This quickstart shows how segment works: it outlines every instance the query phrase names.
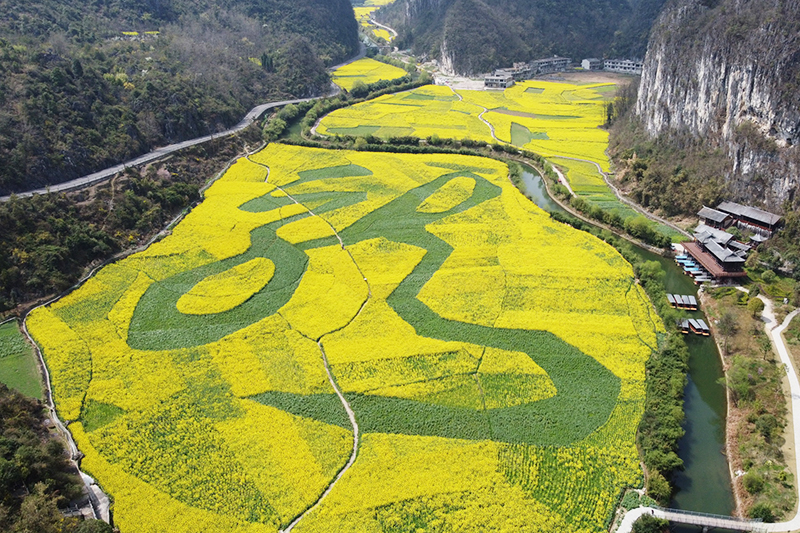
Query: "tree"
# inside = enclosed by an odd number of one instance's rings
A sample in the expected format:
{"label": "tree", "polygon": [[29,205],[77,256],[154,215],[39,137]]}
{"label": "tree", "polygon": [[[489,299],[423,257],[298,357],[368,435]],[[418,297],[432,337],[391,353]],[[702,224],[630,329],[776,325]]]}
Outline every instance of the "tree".
{"label": "tree", "polygon": [[636,521],[633,526],[633,533],[663,533],[668,531],[669,522],[666,520],[658,518],[649,514],[645,514]]}
{"label": "tree", "polygon": [[749,401],[753,399],[752,382],[752,377],[748,369],[745,361],[740,357],[734,356],[732,364],[727,374],[727,379],[724,383],[733,393],[734,400],[738,406],[743,401]]}
{"label": "tree", "polygon": [[274,61],[273,56],[265,52],[261,55],[261,61],[262,67],[266,72],[271,73],[275,72]]}
{"label": "tree", "polygon": [[20,508],[19,517],[12,529],[12,533],[61,533],[61,523],[63,518],[58,508],[54,497],[50,495],[46,494],[46,486],[42,483],[37,483],[34,488],[33,493],[26,497],[22,503]]}
{"label": "tree", "polygon": [[669,501],[672,494],[671,488],[665,477],[659,471],[651,471],[647,481],[647,495],[649,496],[658,502],[663,504]]}
{"label": "tree", "polygon": [[776,275],[774,271],[770,270],[766,270],[761,274],[761,278],[765,283],[770,284],[774,282],[777,276]]}
{"label": "tree", "polygon": [[729,311],[724,311],[718,321],[717,325],[719,332],[723,339],[723,351],[724,355],[728,355],[728,340],[736,331],[738,326],[735,315]]}
{"label": "tree", "polygon": [[748,310],[754,318],[758,318],[763,312],[765,308],[765,304],[761,299],[757,298],[751,298],[747,305]]}
{"label": "tree", "polygon": [[759,349],[762,353],[764,360],[766,360],[768,355],[772,352],[772,343],[767,335],[763,335],[758,338],[758,345]]}
{"label": "tree", "polygon": [[757,251],[753,251],[746,260],[745,265],[747,268],[752,269],[757,267],[759,263],[760,259],[759,255]]}
{"label": "tree", "polygon": [[357,80],[353,85],[349,92],[355,97],[358,98],[366,96],[369,92],[369,87],[361,80]]}

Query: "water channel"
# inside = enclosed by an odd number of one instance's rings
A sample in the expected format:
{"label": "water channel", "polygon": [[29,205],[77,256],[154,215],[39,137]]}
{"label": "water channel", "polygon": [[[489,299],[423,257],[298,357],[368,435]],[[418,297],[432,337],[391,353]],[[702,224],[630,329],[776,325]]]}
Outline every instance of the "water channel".
{"label": "water channel", "polygon": [[[690,353],[688,381],[685,391],[685,435],[679,443],[679,454],[685,464],[685,470],[676,474],[674,480],[677,490],[670,507],[680,509],[724,515],[730,515],[735,508],[727,459],[724,454],[725,442],[726,396],[724,387],[718,382],[723,376],[722,364],[713,338],[688,334],[686,340]],[[672,259],[662,257],[635,246],[636,253],[645,260],[659,262],[666,274],[665,283],[667,292],[696,295],[697,288],[692,281]],[[525,194],[541,208],[548,212],[564,210],[550,198],[540,176],[531,170],[523,172],[522,178]],[[697,532],[698,528],[674,526],[671,530],[677,533]],[[705,318],[701,312],[686,312],[686,317]]]}

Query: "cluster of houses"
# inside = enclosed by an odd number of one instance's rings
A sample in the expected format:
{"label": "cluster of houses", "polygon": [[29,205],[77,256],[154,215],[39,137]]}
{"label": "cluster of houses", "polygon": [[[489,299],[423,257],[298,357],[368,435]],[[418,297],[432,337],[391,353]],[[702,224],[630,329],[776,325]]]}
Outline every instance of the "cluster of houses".
{"label": "cluster of houses", "polygon": [[630,74],[641,75],[643,66],[643,61],[631,59],[604,59],[591,58],[587,59],[583,59],[581,65],[584,70],[595,71],[605,71]]}
{"label": "cluster of houses", "polygon": [[530,62],[522,62],[514,63],[511,68],[496,69],[492,74],[487,75],[484,79],[484,84],[486,88],[497,88],[504,89],[513,86],[515,82],[530,79],[537,75],[558,72],[562,72],[568,69],[571,63],[571,59],[557,56],[552,56],[554,57],[535,60]]}
{"label": "cluster of houses", "polygon": [[[725,282],[745,277],[744,265],[748,254],[752,248],[765,241],[779,229],[783,221],[780,216],[760,209],[726,201],[719,204],[716,208],[704,207],[698,212],[700,223],[694,231],[694,241],[682,245],[685,253],[677,258],[683,260],[683,267],[687,274],[692,275],[697,283],[706,281]],[[733,226],[748,233],[750,238],[740,240],[726,230]]]}
{"label": "cluster of houses", "polygon": [[[514,63],[512,67],[508,68],[497,69],[492,73],[485,76],[484,81],[485,88],[496,89],[505,89],[513,86],[515,82],[530,79],[538,75],[566,71],[571,65],[571,59],[557,56],[540,59],[529,62]],[[585,70],[602,70],[614,72],[634,74],[642,74],[642,62],[637,60],[623,59],[584,59],[581,64]]]}

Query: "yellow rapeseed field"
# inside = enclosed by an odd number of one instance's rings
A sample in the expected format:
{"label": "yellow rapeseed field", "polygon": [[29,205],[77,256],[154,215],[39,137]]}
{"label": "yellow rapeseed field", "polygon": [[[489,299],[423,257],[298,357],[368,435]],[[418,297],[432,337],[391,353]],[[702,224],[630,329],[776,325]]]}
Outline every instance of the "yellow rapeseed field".
{"label": "yellow rapeseed field", "polygon": [[[622,489],[642,482],[634,436],[644,406],[644,366],[661,328],[630,267],[613,248],[587,234],[555,222],[511,186],[506,165],[478,157],[333,151],[274,144],[232,166],[170,235],[145,250],[104,268],[70,295],[31,313],[27,323],[50,368],[56,405],[86,457],[81,464],[114,499],[114,518],[123,533],[202,532],[276,533],[315,504],[353,454],[354,431],[332,382],[342,391],[360,427],[357,459],[325,498],[297,523],[297,532],[418,530],[601,533]],[[451,99],[452,91],[426,88],[421,94],[445,105],[478,106]]]}
{"label": "yellow rapeseed field", "polygon": [[[400,78],[407,75],[406,71],[400,68],[369,58],[363,58],[356,61],[340,67],[333,72],[333,81],[342,88],[350,91],[358,81],[367,85],[384,80],[392,80]],[[389,34],[384,30],[375,30],[380,31]]]}

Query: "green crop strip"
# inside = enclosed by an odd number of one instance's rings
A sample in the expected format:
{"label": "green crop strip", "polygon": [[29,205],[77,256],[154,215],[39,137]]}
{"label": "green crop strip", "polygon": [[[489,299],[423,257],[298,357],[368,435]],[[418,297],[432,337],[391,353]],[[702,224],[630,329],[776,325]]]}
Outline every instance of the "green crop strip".
{"label": "green crop strip", "polygon": [[[417,294],[444,262],[453,250],[448,244],[428,232],[426,226],[446,216],[461,212],[499,195],[501,189],[466,169],[445,175],[412,190],[341,231],[340,236],[346,245],[380,237],[426,249],[427,253],[411,274],[404,279],[387,300],[391,307],[422,336],[447,341],[459,341],[526,353],[547,372],[558,392],[554,397],[518,406],[486,410],[486,415],[474,410],[441,406],[419,401],[350,394],[350,401],[364,430],[422,435],[437,435],[471,439],[492,438],[503,442],[562,445],[582,439],[607,420],[616,403],[621,381],[595,360],[547,332],[486,327],[443,319],[416,298]],[[417,213],[417,206],[451,179],[461,176],[473,177],[477,182],[472,198],[443,213]],[[330,401],[318,399],[320,407],[315,411],[312,401],[287,393],[269,393],[254,399],[287,411],[333,422],[328,416]],[[311,241],[302,245],[304,249],[316,248],[318,243]]]}

